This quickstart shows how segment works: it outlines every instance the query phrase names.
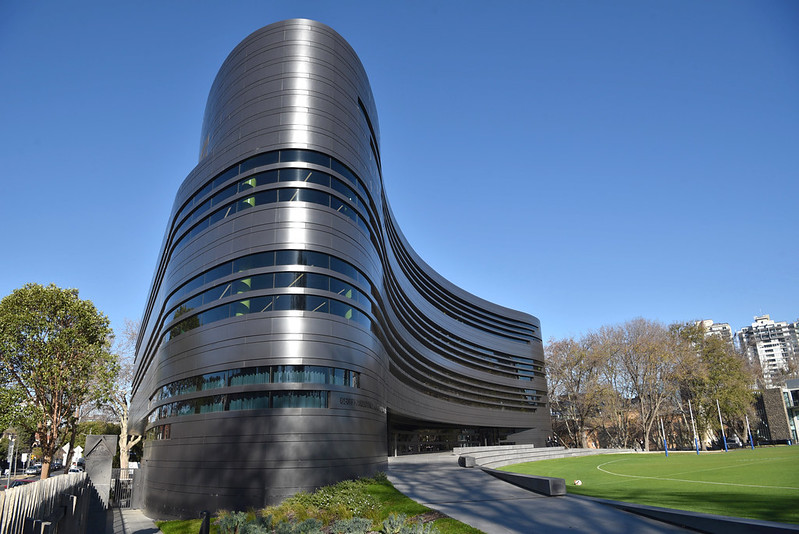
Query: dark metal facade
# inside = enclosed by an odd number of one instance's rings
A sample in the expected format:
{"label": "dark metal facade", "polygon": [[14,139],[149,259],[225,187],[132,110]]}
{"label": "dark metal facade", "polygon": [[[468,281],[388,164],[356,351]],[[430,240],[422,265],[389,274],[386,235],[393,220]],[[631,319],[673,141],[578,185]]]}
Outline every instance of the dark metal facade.
{"label": "dark metal facade", "polygon": [[398,229],[383,192],[377,112],[365,71],[352,48],[331,28],[311,20],[290,20],[268,26],[247,37],[225,60],[212,86],[205,111],[199,162],[178,190],[142,321],[131,415],[135,430],[146,434],[143,473],[145,507],[158,515],[190,516],[201,510],[240,509],[275,503],[296,492],[385,469],[387,455],[426,451],[454,445],[497,443],[516,430],[541,445],[550,428],[539,320],[480,299],[445,281],[415,254]]}

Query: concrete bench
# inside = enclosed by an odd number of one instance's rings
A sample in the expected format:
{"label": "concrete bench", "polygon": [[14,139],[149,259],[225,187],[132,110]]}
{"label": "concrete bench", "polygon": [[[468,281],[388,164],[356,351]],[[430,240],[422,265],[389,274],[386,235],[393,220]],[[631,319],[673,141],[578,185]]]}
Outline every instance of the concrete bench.
{"label": "concrete bench", "polygon": [[459,456],[458,461],[458,466],[463,467],[470,468],[475,467],[476,464],[474,456]]}
{"label": "concrete bench", "polygon": [[519,474],[482,467],[483,471],[495,477],[525,489],[550,496],[559,496],[566,495],[566,487],[565,480],[561,478]]}

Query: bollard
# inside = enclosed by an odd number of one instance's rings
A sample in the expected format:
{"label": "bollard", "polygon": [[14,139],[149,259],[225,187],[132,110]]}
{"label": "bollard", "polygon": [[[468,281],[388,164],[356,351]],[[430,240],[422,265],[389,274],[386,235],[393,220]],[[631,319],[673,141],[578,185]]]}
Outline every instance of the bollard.
{"label": "bollard", "polygon": [[203,511],[199,514],[202,519],[201,527],[199,533],[200,534],[210,534],[210,513],[207,511]]}

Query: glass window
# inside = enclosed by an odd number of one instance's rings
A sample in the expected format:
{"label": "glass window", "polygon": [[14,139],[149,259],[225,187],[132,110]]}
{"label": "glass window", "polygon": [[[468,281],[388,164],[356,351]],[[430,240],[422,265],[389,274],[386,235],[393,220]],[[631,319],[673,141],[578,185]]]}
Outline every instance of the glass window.
{"label": "glass window", "polygon": [[185,294],[190,292],[198,288],[204,284],[203,274],[192,279],[185,284],[179,291],[174,294],[172,298],[180,294]]}
{"label": "glass window", "polygon": [[196,413],[196,408],[194,399],[187,401],[181,401],[173,404],[175,409],[173,411],[176,416],[188,415]]}
{"label": "glass window", "polygon": [[336,368],[337,369],[333,369],[332,384],[336,385],[340,385],[342,386],[347,385],[346,375],[346,371],[344,369],[340,369]]}
{"label": "glass window", "polygon": [[228,318],[230,315],[230,306],[229,304],[210,309],[200,314],[199,313],[200,324],[203,325],[212,323],[221,320]]}
{"label": "glass window", "polygon": [[357,180],[352,172],[342,164],[333,159],[331,168],[336,172],[341,175],[348,179],[351,183],[356,184]]}
{"label": "glass window", "polygon": [[250,309],[251,313],[259,313],[271,311],[275,308],[273,308],[274,297],[270,296],[264,296],[250,299]]}
{"label": "glass window", "polygon": [[317,267],[325,268],[329,268],[329,257],[327,254],[311,251],[302,251],[302,265],[312,266]]}
{"label": "glass window", "polygon": [[240,212],[252,207],[256,206],[256,200],[255,196],[246,197],[241,199],[237,201],[236,206],[236,212]]}
{"label": "glass window", "polygon": [[331,299],[330,303],[331,313],[338,316],[343,317],[347,319],[352,319],[353,313],[353,308],[345,303],[335,300]]}
{"label": "glass window", "polygon": [[286,189],[282,189],[278,190],[278,202],[289,202],[298,201],[299,189],[293,188],[288,188]]}
{"label": "glass window", "polygon": [[320,191],[312,189],[299,189],[298,192],[297,201],[307,202],[325,206],[329,206],[330,200],[330,195]]}
{"label": "glass window", "polygon": [[328,291],[329,287],[330,277],[318,274],[312,273],[306,273],[306,287],[316,289]]}
{"label": "glass window", "polygon": [[258,384],[265,384],[270,382],[270,367],[253,367],[251,368],[247,368],[237,369],[230,371],[230,386],[238,386]]}
{"label": "glass window", "polygon": [[299,264],[300,251],[296,250],[281,250],[276,252],[276,265],[290,265]]}
{"label": "glass window", "polygon": [[270,397],[269,392],[254,392],[250,393],[245,393],[230,395],[229,410],[233,411],[238,410],[245,410],[268,409],[270,406]]}
{"label": "glass window", "polygon": [[172,319],[176,319],[190,312],[195,308],[202,305],[203,296],[204,295],[200,294],[185,302],[175,309],[173,314]]}
{"label": "glass window", "polygon": [[258,206],[263,205],[274,203],[277,201],[277,190],[266,190],[268,191],[263,191],[256,194],[254,200],[254,205]]}
{"label": "glass window", "polygon": [[340,295],[349,299],[352,299],[355,291],[351,285],[334,278],[330,278],[330,291],[334,292]]}
{"label": "glass window", "polygon": [[212,207],[212,199],[208,199],[194,210],[190,216],[186,221],[194,220],[198,219],[198,218]]}
{"label": "glass window", "polygon": [[212,225],[224,219],[227,215],[229,211],[229,208],[223,208],[216,211],[210,215],[208,219],[209,225]]}
{"label": "glass window", "polygon": [[236,280],[232,282],[232,286],[231,293],[236,295],[250,291],[253,289],[253,277]]}
{"label": "glass window", "polygon": [[233,272],[240,272],[245,270],[263,267],[266,267],[274,265],[274,252],[264,252],[250,255],[237,259],[232,262],[233,266]]}
{"label": "glass window", "polygon": [[231,312],[232,316],[239,316],[246,315],[251,313],[250,304],[250,300],[243,300],[231,304]]}
{"label": "glass window", "polygon": [[258,290],[271,289],[274,284],[274,275],[270,273],[268,274],[257,275],[251,278],[251,290]]}
{"label": "glass window", "polygon": [[319,366],[305,366],[305,370],[302,382],[307,383],[311,383],[324,384],[328,382],[328,373],[331,368]]}
{"label": "glass window", "polygon": [[298,155],[301,160],[305,162],[327,167],[329,168],[330,164],[331,158],[323,154],[305,150],[307,151],[303,151]]}
{"label": "glass window", "polygon": [[239,169],[239,165],[235,165],[229,169],[218,176],[209,184],[212,188],[216,188],[220,186],[232,178],[240,174]]}
{"label": "glass window", "polygon": [[187,208],[191,206],[194,201],[203,197],[209,193],[214,187],[213,182],[209,182],[198,191],[193,197],[191,202],[186,205]]}
{"label": "glass window", "polygon": [[328,313],[329,307],[329,299],[308,295],[306,298],[306,310],[314,312]]}
{"label": "glass window", "polygon": [[330,260],[331,264],[331,270],[345,275],[353,279],[357,279],[357,270],[353,267],[344,261],[337,258],[331,256]]}
{"label": "glass window", "polygon": [[245,160],[241,164],[240,174],[257,167],[274,164],[278,162],[278,151],[273,151],[256,155]]}
{"label": "glass window", "polygon": [[216,301],[222,298],[232,295],[232,283],[228,283],[213,287],[209,289],[202,293],[203,299],[204,304],[208,304]]}
{"label": "glass window", "polygon": [[273,392],[272,397],[272,406],[275,408],[327,408],[327,392],[317,391],[293,391],[291,392]]}
{"label": "glass window", "polygon": [[305,287],[305,273],[287,272],[275,273],[275,288]]}
{"label": "glass window", "polygon": [[230,262],[226,262],[206,272],[204,276],[206,283],[213,281],[228,275],[232,274],[231,263]]}
{"label": "glass window", "polygon": [[291,295],[279,295],[275,296],[273,305],[271,310],[276,311],[283,311],[292,309]]}
{"label": "glass window", "polygon": [[349,199],[354,202],[356,196],[353,190],[349,186],[345,184],[341,181],[333,177],[331,188],[340,193]]}
{"label": "glass window", "polygon": [[316,171],[312,171],[308,170],[303,181],[309,183],[330,187],[331,178],[329,174]]}
{"label": "glass window", "polygon": [[301,181],[305,181],[306,176],[313,172],[305,169],[300,169],[292,168],[290,169],[280,169],[279,174],[279,181],[282,182]]}
{"label": "glass window", "polygon": [[303,154],[306,151],[300,150],[293,150],[290,149],[286,150],[280,150],[280,162],[297,162],[304,161]]}
{"label": "glass window", "polygon": [[226,199],[236,194],[238,190],[237,184],[232,184],[214,195],[211,200],[213,206],[216,206],[220,204]]}
{"label": "glass window", "polygon": [[224,410],[224,395],[216,395],[211,397],[206,397],[196,400],[197,406],[197,413],[201,414],[222,411]]}
{"label": "glass window", "polygon": [[304,366],[284,365],[286,366],[273,366],[273,383],[298,383],[303,381]]}

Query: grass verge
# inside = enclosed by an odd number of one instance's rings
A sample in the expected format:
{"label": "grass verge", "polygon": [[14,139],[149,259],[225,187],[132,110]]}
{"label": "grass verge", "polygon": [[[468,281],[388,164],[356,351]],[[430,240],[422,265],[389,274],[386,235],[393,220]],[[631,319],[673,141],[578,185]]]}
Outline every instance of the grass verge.
{"label": "grass verge", "polygon": [[[503,470],[521,473],[565,478],[569,493],[662,507],[699,512],[789,523],[799,523],[799,447],[780,446],[733,450],[729,452],[695,453],[645,454],[600,455],[539,461],[503,467]],[[583,481],[581,486],[574,485],[575,480]]]}
{"label": "grass verge", "polygon": [[[318,519],[327,530],[335,521],[360,517],[372,521],[372,531],[380,531],[383,521],[393,514],[403,514],[415,522],[431,523],[442,534],[483,534],[482,531],[443,515],[415,502],[398,491],[384,475],[380,474],[372,478],[344,481],[334,485],[324,487],[312,493],[299,493],[280,504],[257,512],[251,511],[248,515],[252,517],[271,515],[275,523],[282,521],[300,523],[309,519]],[[200,519],[190,520],[166,521],[155,523],[165,534],[198,534],[201,523]],[[212,522],[211,534],[221,534],[217,526]]]}

